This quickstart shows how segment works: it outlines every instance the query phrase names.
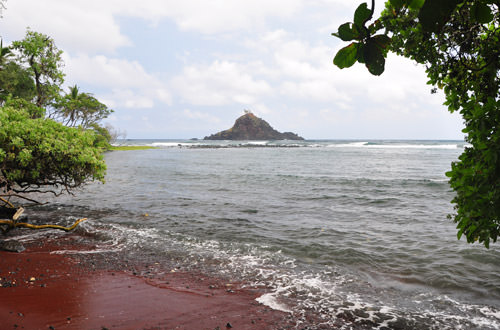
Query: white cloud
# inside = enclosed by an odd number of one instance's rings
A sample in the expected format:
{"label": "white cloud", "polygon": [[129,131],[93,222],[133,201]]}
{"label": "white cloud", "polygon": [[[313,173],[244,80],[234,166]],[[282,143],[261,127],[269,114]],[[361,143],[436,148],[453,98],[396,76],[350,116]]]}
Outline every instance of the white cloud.
{"label": "white cloud", "polygon": [[93,1],[60,1],[56,0],[34,1],[25,1],[17,0],[8,2],[8,7],[1,22],[2,30],[11,40],[22,39],[28,26],[33,30],[50,35],[59,47],[66,50],[92,52],[113,52],[119,47],[132,45],[131,41],[120,32],[120,28],[113,16],[113,11],[103,10],[103,6],[99,5]]}
{"label": "white cloud", "polygon": [[129,108],[152,108],[157,102],[169,105],[172,103],[172,97],[170,92],[165,83],[154,76],[145,71],[141,64],[135,61],[111,58],[101,55],[91,57],[86,55],[80,55],[75,57],[65,54],[64,57],[68,74],[68,80],[77,84],[86,84],[109,90],[109,92],[101,95],[108,105],[114,107],[123,106]]}
{"label": "white cloud", "polygon": [[257,49],[273,60],[265,64],[266,68],[261,68],[261,72],[269,78],[278,81],[280,94],[293,99],[301,99],[316,102],[330,102],[334,103],[347,102],[351,100],[350,93],[345,93],[345,85],[339,83],[339,78],[331,62],[332,50],[321,44],[315,45],[299,40],[294,39],[292,35],[282,30],[277,30],[266,34],[259,39],[251,41],[247,40],[245,44],[248,49]]}
{"label": "white cloud", "polygon": [[181,74],[173,79],[172,84],[184,101],[194,105],[210,105],[214,106],[235,103],[245,105],[250,105],[257,102],[262,97],[269,94],[272,90],[270,85],[266,81],[255,79],[244,65],[226,61],[216,61],[208,66],[198,65],[186,66]]}
{"label": "white cloud", "polygon": [[220,119],[208,113],[199,111],[194,111],[189,109],[185,109],[182,113],[186,117],[190,119],[198,120],[210,123],[220,123]]}
{"label": "white cloud", "polygon": [[[201,0],[185,0],[181,2],[176,0],[166,1],[150,1],[146,0],[140,2],[128,1],[126,13],[132,16],[138,15],[148,19],[158,20],[167,17],[175,21],[181,29],[193,31],[204,34],[208,34],[228,32],[234,32],[238,30],[250,28],[255,29],[260,27],[270,17],[289,17],[293,14],[298,12],[302,7],[305,1],[297,0],[251,0],[241,1],[213,0],[209,1]],[[123,7],[123,1],[117,2]]]}
{"label": "white cloud", "polygon": [[101,101],[109,106],[107,107],[116,108],[125,108],[138,109],[151,108],[154,106],[154,102],[151,98],[141,95],[137,93],[132,90],[126,89],[112,89],[111,93],[107,93],[103,95],[100,95]]}
{"label": "white cloud", "polygon": [[311,101],[322,102],[344,103],[352,100],[349,94],[339,91],[332,83],[331,79],[317,79],[315,80],[293,82],[286,82],[281,85],[280,90],[282,94],[289,97],[298,98]]}
{"label": "white cloud", "polygon": [[144,0],[140,1],[132,0],[96,0],[76,1],[54,0],[17,0],[8,2],[8,7],[4,14],[4,18],[1,23],[3,33],[7,34],[10,39],[21,39],[27,26],[35,30],[49,35],[56,39],[61,48],[73,52],[111,53],[124,46],[132,46],[131,40],[121,32],[117,17],[141,18],[150,22],[157,23],[163,19],[169,19],[175,22],[180,29],[192,31],[203,34],[234,33],[241,30],[250,29],[254,30],[261,29],[270,18],[284,18],[289,17],[299,12],[305,4],[304,0],[241,0],[237,1],[217,0],[208,1],[200,0]]}

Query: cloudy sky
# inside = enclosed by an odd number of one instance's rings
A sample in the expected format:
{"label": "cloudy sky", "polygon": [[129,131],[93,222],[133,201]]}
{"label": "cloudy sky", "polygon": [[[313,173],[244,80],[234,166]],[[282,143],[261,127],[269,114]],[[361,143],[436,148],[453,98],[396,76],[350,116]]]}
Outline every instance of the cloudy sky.
{"label": "cloudy sky", "polygon": [[[128,138],[200,138],[230,127],[245,109],[250,109],[280,131],[293,131],[308,139],[462,139],[462,121],[458,114],[449,114],[442,104],[444,99],[440,93],[432,95],[423,69],[402,58],[390,56],[386,64],[386,72],[380,77],[373,77],[359,63],[349,69],[340,70],[332,64],[333,56],[344,44],[330,35],[341,24],[352,19],[353,12],[361,1],[329,0],[27,0],[8,0],[0,24],[0,34],[6,44],[23,38],[27,28],[50,35],[64,52],[66,86],[77,84],[81,90],[92,93],[116,112],[107,121],[117,129],[126,131]],[[377,1],[379,11],[383,1]]]}

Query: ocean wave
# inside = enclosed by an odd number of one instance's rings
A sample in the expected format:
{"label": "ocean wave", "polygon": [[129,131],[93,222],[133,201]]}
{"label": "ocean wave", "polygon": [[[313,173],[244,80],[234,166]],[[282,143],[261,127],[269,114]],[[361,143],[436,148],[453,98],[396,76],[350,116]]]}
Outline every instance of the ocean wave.
{"label": "ocean wave", "polygon": [[284,148],[300,147],[311,148],[357,148],[380,149],[447,149],[451,150],[456,149],[460,149],[470,146],[462,142],[432,141],[427,142],[417,141],[373,141],[369,140],[363,141],[322,140],[309,140],[301,141],[281,140],[273,141],[269,140],[261,141],[248,141],[244,140],[240,141],[232,140],[209,141],[201,140],[127,140],[125,141],[120,141],[119,145],[126,146],[150,146],[162,148],[238,148],[252,147],[273,148],[279,147]]}
{"label": "ocean wave", "polygon": [[244,145],[246,144],[251,145],[265,145],[269,143],[269,141],[249,141],[245,143],[242,144]]}
{"label": "ocean wave", "polygon": [[[156,251],[155,255],[178,254],[183,263],[182,267],[211,267],[211,273],[219,273],[224,276],[236,277],[252,286],[265,287],[271,290],[255,300],[271,308],[292,314],[297,319],[297,325],[308,325],[308,320],[315,319],[321,324],[342,329],[361,328],[369,324],[371,328],[406,329],[422,328],[451,329],[461,328],[476,329],[496,329],[500,325],[499,312],[495,307],[466,304],[445,296],[429,293],[416,293],[404,296],[390,295],[384,298],[367,282],[346,270],[331,266],[319,270],[309,266],[302,265],[295,259],[264,245],[230,243],[214,240],[204,240],[186,235],[148,228],[133,228],[124,225],[96,223],[85,228],[92,233],[97,227],[106,226],[109,232],[103,239],[111,250],[122,249],[126,251],[135,250],[150,254],[151,249]],[[72,251],[60,251],[59,253],[72,253]]]}
{"label": "ocean wave", "polygon": [[341,143],[328,144],[327,147],[332,148],[360,148],[383,149],[459,149],[465,146],[458,144],[426,144],[422,143],[418,144],[408,143],[380,143],[364,141],[359,142]]}
{"label": "ocean wave", "polygon": [[369,142],[351,142],[349,143],[340,143],[330,144],[326,145],[326,147],[333,148],[357,148],[369,146],[368,145]]}
{"label": "ocean wave", "polygon": [[149,146],[158,147],[169,148],[193,145],[189,143],[175,142],[153,142],[153,143],[146,145]]}
{"label": "ocean wave", "polygon": [[[84,251],[62,250],[52,252],[59,254],[88,254],[114,252],[127,253],[135,253],[145,257],[153,253],[155,261],[161,261],[161,256],[168,258],[174,254],[184,268],[193,267],[210,267],[210,273],[218,273],[239,279],[251,286],[267,288],[271,291],[258,297],[257,301],[271,308],[293,314],[299,325],[309,326],[308,320],[314,319],[328,327],[343,329],[363,328],[368,325],[374,329],[412,329],[416,328],[443,329],[497,329],[500,325],[500,312],[495,306],[483,306],[464,303],[445,296],[431,293],[407,293],[403,295],[386,292],[382,295],[369,283],[347,269],[334,266],[327,266],[320,269],[308,264],[304,264],[282,252],[264,244],[254,244],[222,241],[210,239],[201,239],[185,234],[176,233],[163,229],[152,228],[144,225],[108,223],[104,220],[90,220],[78,226],[77,233],[99,240],[94,249]],[[31,232],[20,239],[24,242],[41,238],[42,232]],[[63,235],[55,232],[49,231],[55,235]]]}

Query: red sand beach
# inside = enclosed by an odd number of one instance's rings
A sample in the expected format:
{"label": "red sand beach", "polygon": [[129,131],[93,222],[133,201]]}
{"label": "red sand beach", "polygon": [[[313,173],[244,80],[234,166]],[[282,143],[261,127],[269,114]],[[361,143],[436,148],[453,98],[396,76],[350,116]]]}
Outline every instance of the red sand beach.
{"label": "red sand beach", "polygon": [[119,263],[111,262],[95,267],[86,254],[61,254],[56,251],[82,249],[88,250],[89,246],[79,245],[69,236],[40,243],[26,244],[26,251],[20,253],[0,252],[0,317],[2,329],[209,329],[288,329],[292,327],[290,314],[273,310],[255,301],[263,292],[257,289],[245,288],[239,283],[232,283],[202,274],[172,270],[168,271],[152,266],[137,265],[137,267],[148,267],[147,276],[140,275]]}

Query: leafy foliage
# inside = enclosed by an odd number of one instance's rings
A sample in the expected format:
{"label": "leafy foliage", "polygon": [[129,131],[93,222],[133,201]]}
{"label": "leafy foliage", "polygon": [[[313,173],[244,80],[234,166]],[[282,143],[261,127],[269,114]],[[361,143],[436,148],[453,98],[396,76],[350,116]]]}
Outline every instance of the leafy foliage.
{"label": "leafy foliage", "polygon": [[104,180],[105,166],[100,149],[94,147],[95,137],[93,131],[67,127],[50,119],[42,118],[32,118],[32,114],[24,108],[17,108],[9,105],[0,108],[0,190],[4,193],[13,191],[17,193],[40,192],[50,192],[58,194],[78,187],[88,180]]}
{"label": "leafy foliage", "polygon": [[91,125],[91,129],[94,131],[95,135],[94,146],[102,150],[109,150],[111,149],[111,145],[110,143],[113,139],[110,129],[107,127],[102,126],[96,123],[95,123]]}
{"label": "leafy foliage", "polygon": [[84,128],[94,127],[103,119],[108,117],[113,111],[104,104],[98,101],[95,97],[88,93],[80,93],[79,89],[75,84],[68,92],[56,102],[55,110],[48,117],[56,118],[67,126],[74,127],[80,126]]}
{"label": "leafy foliage", "polygon": [[58,96],[60,92],[60,87],[64,80],[64,74],[62,71],[62,58],[61,60],[62,51],[57,48],[53,39],[46,35],[34,31],[28,30],[24,39],[20,41],[13,42],[13,48],[19,52],[19,59],[20,63],[28,65],[30,71],[34,80],[36,91],[36,105],[40,107],[45,107],[50,105]]}
{"label": "leafy foliage", "polygon": [[[390,50],[425,65],[430,84],[442,89],[446,97],[445,104],[451,112],[459,111],[464,119],[466,140],[470,145],[452,166],[451,171],[447,172],[451,186],[457,194],[454,200],[456,215],[452,216],[457,225],[459,239],[463,234],[470,243],[478,241],[488,247],[491,241],[495,242],[500,234],[500,49],[500,4],[493,0],[390,0],[385,3],[386,8],[378,19],[368,27],[364,26],[372,17],[363,22],[363,27],[355,23],[347,28],[344,23],[334,35],[346,41],[355,39],[359,45],[355,60],[366,64],[371,74],[381,74],[384,70],[380,56],[386,56],[385,50]],[[340,50],[335,57],[334,63],[341,68],[352,62],[352,53]],[[375,32],[385,28],[384,38],[379,49],[372,48],[370,52],[366,51],[367,44],[376,37]],[[367,36],[355,31],[369,31]],[[357,8],[364,11],[366,4]]]}
{"label": "leafy foliage", "polygon": [[34,99],[35,95],[35,87],[34,82],[29,71],[14,62],[9,62],[4,65],[0,71],[0,101],[5,102],[9,96],[30,100]]}
{"label": "leafy foliage", "polygon": [[355,62],[364,63],[370,72],[375,75],[379,75],[383,73],[385,66],[385,57],[390,39],[385,34],[371,35],[379,25],[377,23],[367,27],[364,25],[373,17],[374,1],[372,1],[372,8],[368,10],[368,6],[365,2],[359,5],[354,14],[354,22],[345,23],[340,26],[337,33],[331,34],[345,41],[354,41],[339,51],[334,59],[334,64],[341,68],[346,68],[352,66]]}
{"label": "leafy foliage", "polygon": [[[12,43],[13,52],[0,44],[0,119],[0,195],[20,194],[34,192],[51,192],[57,195],[64,192],[69,192],[87,182],[95,180],[103,181],[106,167],[101,154],[110,147],[109,142],[111,137],[107,129],[100,126],[100,121],[113,112],[89,93],[80,93],[75,85],[68,94],[61,95],[61,86],[64,81],[63,64],[61,59],[62,51],[58,50],[53,40],[46,35],[28,30],[24,39]],[[18,56],[12,60],[14,52]]]}
{"label": "leafy foliage", "polygon": [[12,55],[11,49],[8,47],[3,47],[3,40],[0,40],[0,69],[3,69],[3,66]]}

